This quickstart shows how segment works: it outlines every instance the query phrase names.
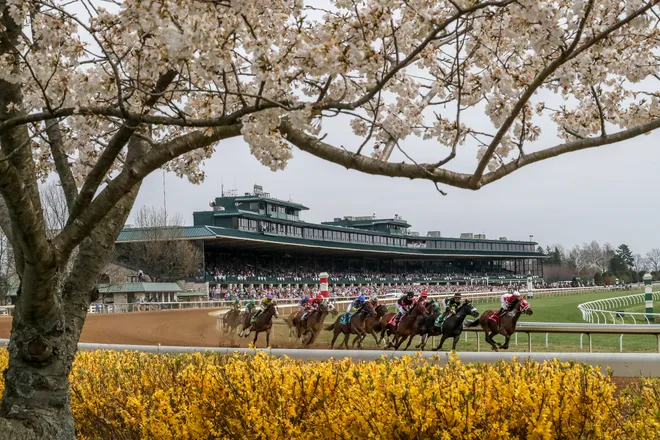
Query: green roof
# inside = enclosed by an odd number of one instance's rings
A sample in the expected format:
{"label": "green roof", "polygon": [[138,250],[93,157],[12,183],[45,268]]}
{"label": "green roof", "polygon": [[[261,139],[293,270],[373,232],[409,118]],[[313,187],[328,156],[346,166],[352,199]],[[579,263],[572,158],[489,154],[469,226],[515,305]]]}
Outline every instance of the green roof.
{"label": "green roof", "polygon": [[117,239],[118,242],[143,241],[159,240],[168,239],[168,240],[179,239],[210,238],[216,236],[205,226],[182,226],[178,227],[156,228],[124,228],[120,233]]}
{"label": "green roof", "polygon": [[286,206],[294,208],[301,210],[309,210],[309,208],[301,204],[293,202],[285,201],[273,198],[265,197],[257,195],[251,195],[247,196],[239,196],[234,199],[238,202],[243,202],[262,201],[282,206]]}
{"label": "green roof", "polygon": [[158,293],[173,292],[180,293],[182,290],[177,283],[136,282],[134,283],[130,283],[102,285],[99,286],[99,293]]}

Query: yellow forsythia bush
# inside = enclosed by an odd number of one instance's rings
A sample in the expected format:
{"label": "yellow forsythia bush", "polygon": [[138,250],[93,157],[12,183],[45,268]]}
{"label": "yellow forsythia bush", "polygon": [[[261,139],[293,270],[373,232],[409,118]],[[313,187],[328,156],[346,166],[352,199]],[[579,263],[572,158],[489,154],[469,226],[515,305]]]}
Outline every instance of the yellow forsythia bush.
{"label": "yellow forsythia bush", "polygon": [[[615,386],[608,377],[589,366],[563,364],[559,362],[485,365],[463,365],[457,358],[443,368],[416,357],[355,364],[350,361],[304,362],[274,358],[262,353],[252,356],[221,356],[212,354],[150,355],[131,352],[98,351],[78,353],[71,376],[72,410],[82,439],[374,439],[633,439],[660,439],[660,382],[644,381],[632,392],[615,398]],[[6,350],[0,356],[0,366],[6,363]]]}

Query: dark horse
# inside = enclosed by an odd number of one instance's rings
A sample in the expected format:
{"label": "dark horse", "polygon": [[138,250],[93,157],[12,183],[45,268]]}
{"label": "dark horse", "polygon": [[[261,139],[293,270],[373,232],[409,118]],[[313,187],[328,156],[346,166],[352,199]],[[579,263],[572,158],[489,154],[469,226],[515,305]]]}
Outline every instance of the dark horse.
{"label": "dark horse", "polygon": [[318,305],[318,309],[313,311],[307,316],[305,321],[300,321],[296,324],[297,338],[305,345],[310,345],[315,341],[323,327],[323,324],[325,319],[329,313],[333,316],[337,316],[338,312],[332,303]]}
{"label": "dark horse", "polygon": [[[375,309],[375,314],[368,317],[365,323],[365,332],[360,341],[360,346],[364,340],[367,334],[371,334],[376,342],[377,345],[380,346],[380,341],[376,333],[376,326],[380,323],[383,316],[387,314],[387,306],[383,304],[379,304]],[[354,339],[352,343],[353,348],[360,337],[358,334]]]}
{"label": "dark horse", "polygon": [[422,323],[421,317],[425,317],[428,316],[428,310],[420,303],[416,303],[406,315],[402,317],[396,327],[392,324],[388,322],[388,333],[394,335],[394,341],[391,343],[396,351],[407,337],[408,341],[404,351],[409,347],[414,337],[418,332],[419,327]]}
{"label": "dark horse", "polygon": [[[446,318],[442,324],[441,328],[435,327],[434,322],[438,315],[428,317],[424,324],[424,328],[431,330],[422,336],[422,350],[429,336],[433,336],[442,335],[441,341],[435,350],[437,351],[441,349],[446,339],[453,337],[452,350],[456,350],[456,347],[463,329],[463,325],[465,318],[469,315],[475,318],[479,316],[479,313],[470,300],[465,300],[456,310],[455,314]],[[432,322],[430,318],[434,318]]]}
{"label": "dark horse", "polygon": [[270,336],[272,325],[272,319],[280,316],[276,305],[273,303],[268,306],[251,324],[244,337],[248,337],[253,330],[255,333],[253,344],[256,346],[259,333],[266,332],[266,347],[270,347]]}
{"label": "dark horse", "polygon": [[222,318],[222,328],[223,332],[231,334],[235,332],[240,323],[240,314],[239,310],[235,309],[231,309],[231,310],[225,313]]}
{"label": "dark horse", "polygon": [[[515,332],[517,322],[521,314],[532,315],[533,311],[529,304],[526,300],[520,300],[511,311],[505,313],[501,318],[499,323],[492,321],[489,317],[497,312],[493,310],[487,310],[481,315],[479,319],[468,323],[465,327],[476,327],[480,324],[486,335],[485,339],[491,346],[494,351],[498,351],[498,347],[504,349],[508,349],[510,338]],[[493,337],[500,334],[506,338],[504,344],[499,344],[494,341]]]}
{"label": "dark horse", "polygon": [[334,335],[331,344],[331,349],[333,348],[337,338],[340,333],[344,333],[344,339],[343,343],[346,349],[348,349],[348,341],[351,334],[357,334],[360,338],[358,346],[360,349],[362,345],[361,342],[365,335],[365,326],[367,319],[375,313],[373,305],[370,301],[366,301],[354,315],[350,319],[348,324],[341,324],[342,316],[338,317],[334,323],[325,327],[325,330],[330,331],[334,331]]}

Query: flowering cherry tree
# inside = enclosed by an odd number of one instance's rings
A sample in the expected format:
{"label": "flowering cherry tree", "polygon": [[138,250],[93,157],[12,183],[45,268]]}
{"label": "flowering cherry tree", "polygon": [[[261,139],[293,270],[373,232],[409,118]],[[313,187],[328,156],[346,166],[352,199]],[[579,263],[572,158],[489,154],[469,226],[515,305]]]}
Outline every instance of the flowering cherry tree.
{"label": "flowering cherry tree", "polygon": [[[527,165],[569,152],[621,142],[660,128],[658,82],[659,0],[324,0],[0,0],[0,224],[14,247],[21,282],[9,348],[10,360],[0,412],[0,438],[74,438],[67,377],[97,278],[128,215],[143,178],[160,167],[199,183],[204,178],[199,165],[232,137],[242,137],[257,160],[273,170],[283,169],[297,147],[325,160],[367,173],[428,180],[437,184],[477,190]],[[47,234],[37,181],[56,173],[66,196],[69,216],[65,226],[54,238]],[[341,115],[359,140],[355,145],[333,145],[325,138],[324,121]],[[429,164],[418,162],[408,140],[417,138],[438,147],[437,159]],[[473,173],[453,172],[451,162],[459,154],[476,155]],[[486,127],[474,123],[474,113],[485,114],[492,124]],[[542,127],[561,140],[556,146],[545,142]],[[407,159],[402,162],[389,161],[395,148]]]}

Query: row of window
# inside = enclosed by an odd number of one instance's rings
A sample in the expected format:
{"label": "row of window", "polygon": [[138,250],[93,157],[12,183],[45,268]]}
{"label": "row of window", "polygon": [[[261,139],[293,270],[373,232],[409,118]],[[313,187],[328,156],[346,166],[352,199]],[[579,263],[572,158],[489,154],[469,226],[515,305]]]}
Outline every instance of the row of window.
{"label": "row of window", "polygon": [[417,241],[408,243],[405,238],[363,234],[354,232],[346,232],[302,227],[271,222],[238,218],[238,229],[247,231],[267,233],[316,240],[333,241],[360,244],[396,247],[423,248],[450,250],[491,251],[526,252],[534,252],[534,245],[528,245],[508,243],[470,242],[439,240],[429,240],[425,242]]}
{"label": "row of window", "polygon": [[434,249],[459,250],[506,251],[513,252],[534,252],[535,248],[533,244],[528,245],[508,243],[475,242],[451,241],[447,240],[431,240],[426,242],[426,247]]}

